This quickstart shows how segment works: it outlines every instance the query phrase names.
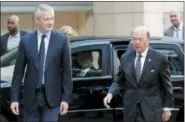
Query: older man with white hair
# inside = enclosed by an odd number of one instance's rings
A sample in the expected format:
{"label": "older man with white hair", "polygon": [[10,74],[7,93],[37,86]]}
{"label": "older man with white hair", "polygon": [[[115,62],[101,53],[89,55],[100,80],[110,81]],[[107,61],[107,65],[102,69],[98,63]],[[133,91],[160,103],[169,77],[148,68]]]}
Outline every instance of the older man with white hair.
{"label": "older man with white hair", "polygon": [[16,15],[10,15],[8,18],[7,24],[8,28],[8,32],[1,36],[0,46],[1,50],[0,52],[0,56],[13,49],[17,47],[18,47],[20,40],[21,36],[23,36],[27,34],[27,32],[22,30],[20,30],[20,26],[19,21],[20,21],[18,16]]}
{"label": "older man with white hair", "polygon": [[107,107],[111,107],[107,104],[109,104],[113,96],[115,96],[121,90],[119,89],[124,89],[123,97],[124,113],[124,122],[157,122],[168,121],[171,115],[170,108],[173,104],[173,92],[172,85],[170,81],[170,72],[168,61],[164,55],[156,51],[149,46],[150,36],[150,32],[146,27],[142,26],[137,26],[132,32],[132,36],[133,46],[134,50],[126,52],[121,58],[120,63],[119,71],[117,77],[117,79],[111,86],[106,97],[104,99],[104,105]]}
{"label": "older man with white hair", "polygon": [[57,32],[53,30],[54,24],[55,14],[54,9],[50,6],[45,4],[41,4],[36,7],[34,13],[34,17],[38,27],[36,31],[28,34],[21,39],[13,76],[11,90],[11,110],[15,115],[19,115],[20,111],[19,106],[20,96],[19,98],[20,88],[24,74],[25,73],[23,88],[24,89],[24,93],[23,97],[24,101],[24,121],[29,122],[57,122],[59,113],[62,115],[66,114],[68,110],[73,87],[72,79],[71,62],[71,51],[68,38],[66,35]]}

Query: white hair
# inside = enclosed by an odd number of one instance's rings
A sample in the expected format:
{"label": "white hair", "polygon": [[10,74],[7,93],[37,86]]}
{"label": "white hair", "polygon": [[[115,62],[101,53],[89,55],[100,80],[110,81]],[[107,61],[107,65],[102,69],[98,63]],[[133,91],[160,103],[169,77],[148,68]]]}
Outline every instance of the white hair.
{"label": "white hair", "polygon": [[147,34],[148,38],[150,38],[150,32],[148,28],[144,26],[137,26],[137,27],[133,29],[132,33],[135,32],[136,32],[140,31],[148,33]]}
{"label": "white hair", "polygon": [[54,14],[54,9],[50,6],[46,4],[41,4],[37,6],[34,11],[34,16],[35,18],[39,18],[40,17],[40,13],[43,12],[53,12]]}
{"label": "white hair", "polygon": [[12,21],[19,22],[20,21],[19,17],[16,15],[11,15],[7,18],[12,20],[14,20]]}

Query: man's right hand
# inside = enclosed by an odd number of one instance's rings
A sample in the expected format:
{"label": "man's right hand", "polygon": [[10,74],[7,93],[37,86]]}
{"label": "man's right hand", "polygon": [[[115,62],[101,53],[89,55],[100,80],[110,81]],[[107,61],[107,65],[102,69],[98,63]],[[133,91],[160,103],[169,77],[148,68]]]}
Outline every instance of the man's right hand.
{"label": "man's right hand", "polygon": [[12,112],[16,115],[19,115],[19,103],[17,102],[12,102],[10,107]]}
{"label": "man's right hand", "polygon": [[110,108],[110,105],[107,104],[111,104],[110,103],[112,99],[112,94],[110,93],[108,93],[104,99],[103,102],[104,102],[104,106],[107,108]]}

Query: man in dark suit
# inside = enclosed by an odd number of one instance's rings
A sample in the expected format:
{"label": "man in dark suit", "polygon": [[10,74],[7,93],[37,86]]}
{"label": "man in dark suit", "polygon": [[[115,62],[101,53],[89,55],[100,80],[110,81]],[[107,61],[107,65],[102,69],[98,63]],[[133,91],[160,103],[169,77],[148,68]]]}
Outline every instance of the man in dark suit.
{"label": "man in dark suit", "polygon": [[7,52],[17,47],[18,47],[20,40],[21,37],[27,34],[27,32],[22,30],[20,30],[19,25],[20,27],[19,21],[19,17],[15,15],[10,15],[8,18],[7,24],[8,28],[8,30],[9,32],[4,34],[4,35],[1,36],[0,47],[1,51],[0,49],[0,56],[1,56]]}
{"label": "man in dark suit", "polygon": [[72,91],[73,86],[71,72],[71,51],[68,38],[64,35],[52,30],[54,25],[54,11],[52,7],[46,4],[42,4],[37,6],[34,12],[35,19],[38,26],[38,30],[23,37],[20,42],[19,49],[12,82],[11,91],[11,109],[14,114],[19,115],[19,96],[20,88],[23,77],[25,70],[25,74],[23,88],[24,92],[23,97],[24,103],[24,121],[35,122],[56,122],[58,119],[58,113],[60,112],[61,116],[67,113]]}
{"label": "man in dark suit", "polygon": [[147,28],[142,26],[139,26],[134,29],[132,33],[133,42],[133,46],[134,50],[126,52],[121,58],[119,71],[117,77],[117,79],[111,86],[106,97],[104,99],[104,105],[107,107],[111,107],[107,104],[109,104],[113,96],[117,94],[121,88],[124,89],[123,97],[124,111],[124,122],[160,122],[169,120],[171,114],[170,109],[173,104],[173,94],[172,85],[170,81],[170,74],[168,61],[165,56],[160,53],[149,47],[150,34]]}
{"label": "man in dark suit", "polygon": [[164,30],[164,36],[167,36],[176,38],[180,39],[184,39],[184,27],[183,22],[182,22],[180,13],[175,11],[171,11],[169,15],[170,16],[170,20],[172,24],[173,25],[168,28]]}

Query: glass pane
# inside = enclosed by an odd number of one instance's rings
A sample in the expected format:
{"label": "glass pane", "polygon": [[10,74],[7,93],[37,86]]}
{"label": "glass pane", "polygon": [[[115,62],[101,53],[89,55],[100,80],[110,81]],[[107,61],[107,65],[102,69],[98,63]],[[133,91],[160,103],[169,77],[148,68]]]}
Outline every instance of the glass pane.
{"label": "glass pane", "polygon": [[172,75],[183,75],[183,71],[184,72],[182,67],[181,64],[181,63],[178,56],[175,52],[176,51],[170,50],[159,50],[159,49],[157,50],[161,52],[168,58],[170,65],[171,76]]}
{"label": "glass pane", "polygon": [[6,82],[11,82],[13,74],[15,62],[16,62],[17,50],[18,49],[15,49],[11,50],[12,51],[6,53],[0,57],[1,67],[1,73],[0,77],[1,76],[0,80]]}
{"label": "glass pane", "polygon": [[85,51],[76,53],[72,55],[73,64],[72,66],[73,74],[73,78],[88,77],[92,77],[101,76],[102,72],[101,63],[101,51],[95,50],[91,51]]}

